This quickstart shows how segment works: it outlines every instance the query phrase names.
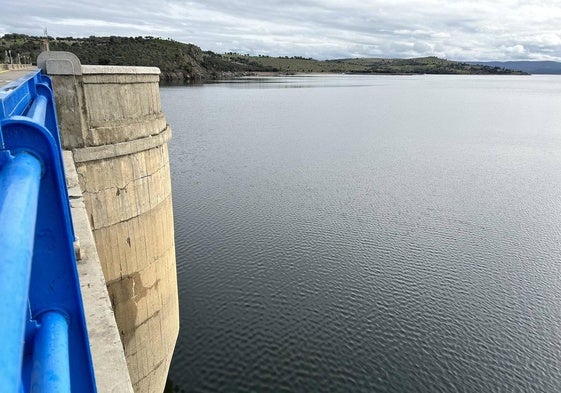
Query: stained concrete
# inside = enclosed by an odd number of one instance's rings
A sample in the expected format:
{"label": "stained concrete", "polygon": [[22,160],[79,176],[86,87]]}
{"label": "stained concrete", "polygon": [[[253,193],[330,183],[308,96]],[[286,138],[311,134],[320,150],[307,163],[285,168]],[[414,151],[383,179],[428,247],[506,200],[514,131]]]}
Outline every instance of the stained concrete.
{"label": "stained concrete", "polygon": [[80,188],[96,247],[124,352],[134,392],[163,392],[179,328],[179,314],[169,162],[167,143],[171,134],[162,112],[159,94],[159,69],[147,67],[122,67],[82,66],[79,74],[67,75],[69,67],[56,61],[65,61],[63,55],[58,55],[53,59],[45,58],[45,64],[53,81],[63,147],[73,151]]}

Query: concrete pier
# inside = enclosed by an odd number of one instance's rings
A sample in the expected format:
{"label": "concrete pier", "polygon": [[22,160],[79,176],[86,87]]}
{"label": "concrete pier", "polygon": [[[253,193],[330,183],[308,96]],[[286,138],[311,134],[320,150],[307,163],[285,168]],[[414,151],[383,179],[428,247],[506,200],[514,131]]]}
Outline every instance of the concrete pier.
{"label": "concrete pier", "polygon": [[159,69],[140,67],[83,66],[73,54],[65,52],[45,52],[38,58],[38,65],[52,77],[63,147],[72,152],[80,190],[113,310],[133,387],[135,392],[163,392],[179,328],[179,322],[170,174],[167,146],[171,133],[162,113],[159,95]]}

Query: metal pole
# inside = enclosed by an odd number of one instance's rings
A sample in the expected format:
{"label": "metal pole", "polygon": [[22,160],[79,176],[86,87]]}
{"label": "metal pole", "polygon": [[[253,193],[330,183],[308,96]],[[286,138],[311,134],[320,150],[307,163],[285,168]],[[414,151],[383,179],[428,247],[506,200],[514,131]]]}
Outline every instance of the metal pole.
{"label": "metal pole", "polygon": [[21,369],[23,354],[23,344],[28,303],[28,296],[34,240],[41,172],[41,163],[35,156],[25,153],[19,153],[5,164],[0,170],[0,308],[2,315],[0,322],[0,387],[5,388],[14,387],[14,391],[21,384]]}

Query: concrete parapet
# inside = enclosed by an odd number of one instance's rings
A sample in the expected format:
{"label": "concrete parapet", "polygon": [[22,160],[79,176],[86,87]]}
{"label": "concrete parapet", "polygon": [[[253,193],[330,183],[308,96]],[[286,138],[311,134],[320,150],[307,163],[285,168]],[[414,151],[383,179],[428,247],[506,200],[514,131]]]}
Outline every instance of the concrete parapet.
{"label": "concrete parapet", "polygon": [[158,68],[142,67],[80,66],[80,73],[69,75],[68,70],[75,67],[74,59],[65,60],[63,55],[58,54],[51,59],[46,54],[40,57],[53,81],[63,146],[73,151],[80,185],[120,335],[135,392],[163,392],[179,328],[179,322],[170,175],[167,145],[171,133],[161,110],[158,82]]}

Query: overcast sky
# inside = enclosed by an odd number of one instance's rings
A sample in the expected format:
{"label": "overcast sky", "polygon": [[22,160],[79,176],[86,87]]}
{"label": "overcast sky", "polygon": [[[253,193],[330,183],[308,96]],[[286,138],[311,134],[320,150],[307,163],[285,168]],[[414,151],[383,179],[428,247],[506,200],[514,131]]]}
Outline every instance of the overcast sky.
{"label": "overcast sky", "polygon": [[59,37],[70,36],[79,37],[111,35],[128,36],[150,35],[198,45],[203,49],[222,53],[231,51],[258,55],[314,57],[320,59],[354,57],[393,57],[406,58],[432,55],[453,60],[561,60],[561,0],[540,1],[492,0],[289,0],[212,0],[198,1],[166,0],[162,1],[150,0],[69,1],[57,0],[5,0],[0,7],[0,35],[7,33],[22,33],[41,36],[45,26],[51,36]]}

